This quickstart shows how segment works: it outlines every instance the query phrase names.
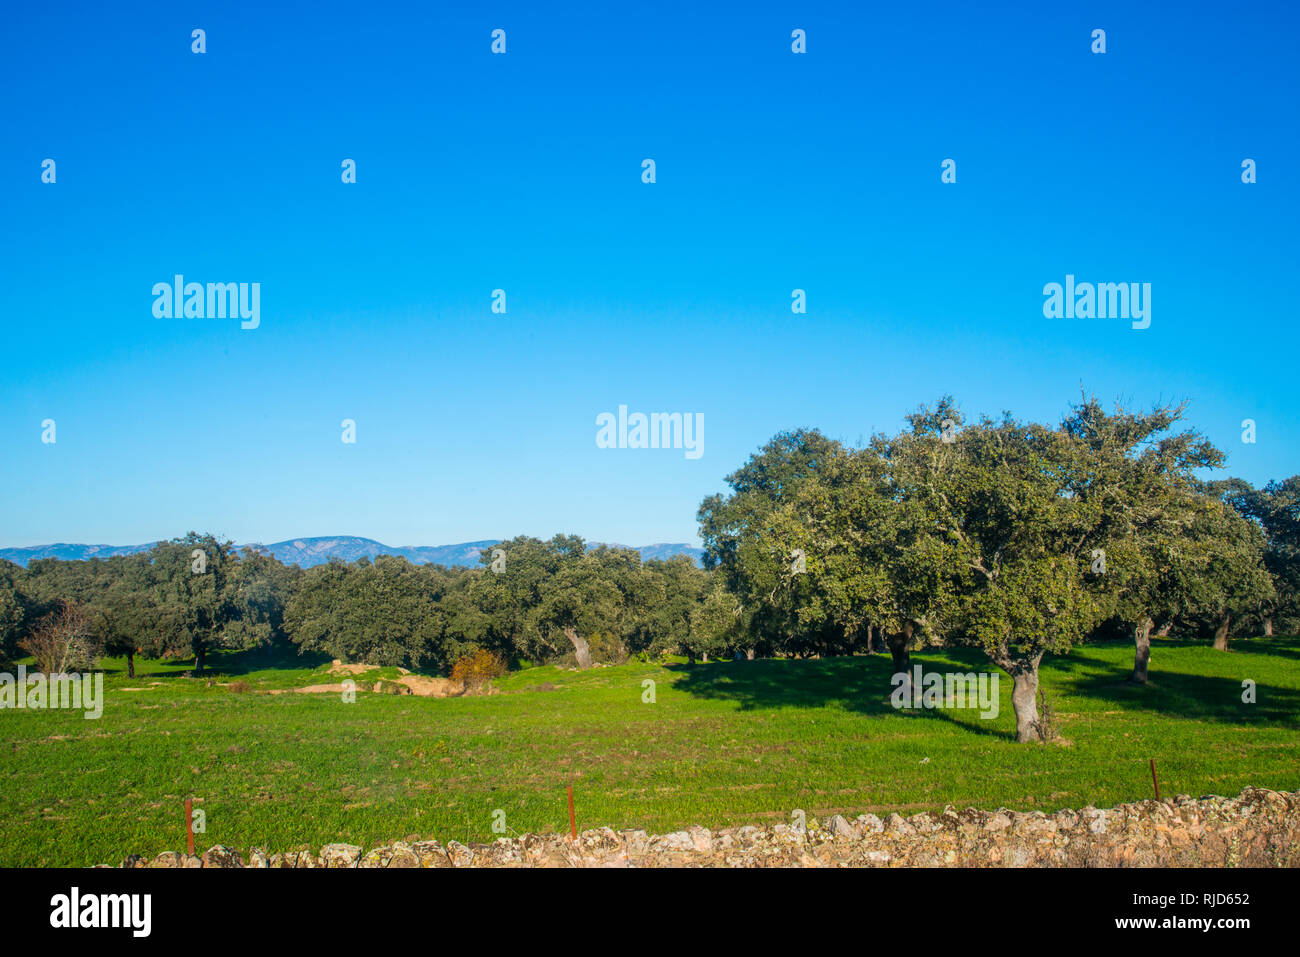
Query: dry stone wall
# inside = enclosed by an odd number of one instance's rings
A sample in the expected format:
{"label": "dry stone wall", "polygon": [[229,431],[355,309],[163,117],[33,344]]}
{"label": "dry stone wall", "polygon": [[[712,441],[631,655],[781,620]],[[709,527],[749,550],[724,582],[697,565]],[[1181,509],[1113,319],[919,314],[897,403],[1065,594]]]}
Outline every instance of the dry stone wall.
{"label": "dry stone wall", "polygon": [[1148,800],[1105,809],[1089,807],[1052,813],[945,809],[942,813],[879,817],[869,813],[850,821],[837,815],[819,821],[794,811],[790,823],[764,827],[748,826],[711,831],[701,826],[654,837],[641,830],[614,831],[608,828],[580,832],[576,843],[566,835],[526,835],[485,845],[435,841],[399,842],[367,851],[350,844],[330,844],[315,854],[308,852],[268,853],[255,847],[246,858],[230,847],[214,846],[200,857],[166,852],[150,861],[134,855],[121,863],[122,867],[300,867],[304,868],[403,867],[638,867],[693,866],[763,867],[904,866],[1116,867],[1127,866],[1221,867],[1226,866],[1300,866],[1300,792],[1279,792],[1249,787],[1236,798],[1179,796],[1162,801]]}

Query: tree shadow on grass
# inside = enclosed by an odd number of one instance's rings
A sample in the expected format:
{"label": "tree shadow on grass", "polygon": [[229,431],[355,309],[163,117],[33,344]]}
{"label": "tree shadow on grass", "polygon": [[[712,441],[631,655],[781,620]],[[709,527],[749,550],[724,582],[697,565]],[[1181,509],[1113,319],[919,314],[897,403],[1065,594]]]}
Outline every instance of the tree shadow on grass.
{"label": "tree shadow on grass", "polygon": [[[193,677],[204,679],[218,679],[271,670],[315,670],[329,663],[332,659],[328,654],[311,652],[299,655],[294,648],[273,648],[268,652],[265,648],[246,651],[217,651],[209,653],[202,673],[194,674],[194,658],[146,659],[137,655],[135,680],[154,679],[160,680]],[[115,658],[112,665],[102,668],[105,674],[126,676],[127,670],[124,658]]]}
{"label": "tree shadow on grass", "polygon": [[296,648],[275,648],[268,652],[265,648],[241,652],[220,652],[208,655],[203,673],[197,677],[235,676],[270,670],[315,670],[328,664],[333,660],[330,655],[318,652],[307,652],[300,655]]}
{"label": "tree shadow on grass", "polygon": [[1255,678],[1255,703],[1242,702],[1244,690],[1241,678],[1176,672],[1152,667],[1147,685],[1135,683],[1113,669],[1084,668],[1077,667],[1061,676],[1059,688],[1070,694],[1109,702],[1129,711],[1140,711],[1193,720],[1242,725],[1266,724],[1285,728],[1300,729],[1300,690],[1266,683]]}
{"label": "tree shadow on grass", "polygon": [[1229,640],[1229,653],[1243,653],[1255,655],[1265,655],[1300,660],[1300,640],[1295,637],[1276,637],[1269,638],[1260,638]]}
{"label": "tree shadow on grass", "polygon": [[673,686],[700,698],[734,701],[743,709],[816,708],[835,702],[846,708],[877,714],[893,712],[888,700],[890,673],[889,659],[876,656],[811,659],[759,659],[751,661],[722,661],[705,664],[669,664],[666,669],[680,676]]}
{"label": "tree shadow on grass", "polygon": [[[814,708],[834,705],[863,716],[946,721],[971,733],[1001,739],[1014,739],[1014,734],[991,726],[991,722],[961,720],[944,708],[895,708],[891,701],[893,666],[887,655],[864,655],[809,659],[767,659],[716,662],[707,664],[669,664],[665,668],[678,676],[673,688],[703,699],[733,701],[743,710],[768,710]],[[921,665],[924,671],[998,673],[979,652],[968,649],[930,649],[912,657],[913,665]]]}
{"label": "tree shadow on grass", "polygon": [[[952,709],[895,709],[890,701],[892,666],[889,656],[866,655],[813,659],[767,659],[666,666],[679,677],[673,687],[699,698],[734,701],[742,709],[816,708],[834,704],[858,715],[945,720],[972,734],[1014,741],[1014,729],[1008,730],[1004,722],[973,720]],[[1263,725],[1300,729],[1300,690],[1255,678],[1255,703],[1242,702],[1242,677],[1196,674],[1160,669],[1156,649],[1148,685],[1131,683],[1128,669],[1118,668],[1112,660],[1089,655],[1089,645],[1077,648],[1069,655],[1045,660],[1049,693],[1089,698],[1111,703],[1126,711],[1147,712],[1175,718],[1257,727]],[[912,662],[929,671],[997,674],[1003,690],[1001,714],[1009,713],[1009,677],[990,664],[979,650],[968,648],[929,648],[913,655]],[[1262,640],[1257,653],[1276,653],[1276,640]],[[1179,642],[1168,647],[1199,646],[1202,642]]]}

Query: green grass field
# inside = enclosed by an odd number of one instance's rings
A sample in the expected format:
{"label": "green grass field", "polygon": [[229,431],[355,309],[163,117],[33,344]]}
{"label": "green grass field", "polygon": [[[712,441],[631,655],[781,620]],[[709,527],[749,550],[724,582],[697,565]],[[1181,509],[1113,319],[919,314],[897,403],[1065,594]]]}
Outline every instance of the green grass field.
{"label": "green grass field", "polygon": [[[1200,644],[1155,640],[1149,687],[1128,685],[1133,649],[1127,644],[1086,646],[1044,663],[1043,684],[1055,704],[1065,745],[1015,745],[1010,680],[1002,675],[1000,715],[986,722],[974,710],[897,712],[890,705],[887,656],[697,664],[630,664],[580,673],[535,666],[497,681],[502,694],[446,700],[362,694],[350,705],[338,695],[264,694],[266,690],[340,680],[302,660],[274,663],[251,656],[218,656],[210,665],[216,684],[180,676],[188,666],[142,661],[136,679],[126,679],[121,661],[107,660],[106,707],[99,721],[68,711],[0,710],[0,865],[114,865],[127,854],[185,849],[183,799],[192,795],[207,818],[197,844],[292,850],[341,840],[368,847],[406,837],[489,842],[496,808],[513,833],[568,830],[565,785],[574,785],[578,827],[641,827],[661,834],[693,823],[714,827],[785,819],[796,806],[813,815],[940,809],[945,805],[1045,810],[1152,797],[1148,758],[1156,759],[1163,794],[1236,794],[1244,785],[1300,789],[1300,641],[1291,638],[1240,641],[1226,654]],[[913,658],[927,669],[993,670],[973,651],[931,651]],[[1257,704],[1241,703],[1243,679],[1257,682]],[[656,681],[656,703],[641,701],[646,678]],[[247,680],[253,691],[236,694],[220,682]]]}

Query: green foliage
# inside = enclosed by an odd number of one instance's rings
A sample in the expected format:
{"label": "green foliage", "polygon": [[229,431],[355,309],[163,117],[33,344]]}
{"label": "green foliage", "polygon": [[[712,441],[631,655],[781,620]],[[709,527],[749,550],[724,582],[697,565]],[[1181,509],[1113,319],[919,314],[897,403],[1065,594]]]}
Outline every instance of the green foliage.
{"label": "green foliage", "polygon": [[1234,479],[1211,485],[1210,490],[1219,494],[1241,515],[1257,527],[1265,537],[1264,562],[1274,587],[1271,595],[1260,593],[1252,616],[1264,624],[1278,627],[1284,633],[1300,629],[1300,474],[1281,481],[1272,481],[1258,491],[1242,480]]}
{"label": "green foliage", "polygon": [[219,651],[260,649],[271,655],[290,644],[301,654],[321,654],[347,661],[451,673],[456,662],[483,649],[503,660],[549,660],[574,654],[578,641],[588,647],[595,661],[616,662],[648,649],[677,651],[689,644],[692,618],[709,576],[686,558],[644,562],[634,550],[603,547],[588,551],[577,536],[557,536],[548,542],[523,537],[501,544],[507,561],[500,573],[491,569],[491,552],[485,554],[483,569],[451,569],[384,556],[348,564],[336,561],[303,571],[250,549],[237,554],[229,543],[191,533],[137,555],[90,561],[38,560],[26,571],[7,563],[0,565],[0,652],[12,657],[32,622],[57,608],[65,597],[85,609],[97,642],[111,654],[165,658],[194,657],[199,671],[208,656]]}
{"label": "green foliage", "polygon": [[695,605],[691,612],[686,640],[678,642],[678,649],[691,657],[709,655],[720,658],[725,656],[744,642],[742,628],[742,611],[740,603],[719,578],[714,580],[703,600]]}
{"label": "green foliage", "polygon": [[592,661],[617,661],[651,648],[661,651],[679,647],[688,639],[692,609],[698,602],[705,576],[687,560],[653,561],[643,563],[635,550],[602,546],[588,551],[578,536],[556,536],[547,542],[522,536],[499,545],[503,565],[494,570],[492,554],[486,554],[471,586],[474,607],[483,618],[482,633],[487,646],[505,649],[527,660],[546,660],[569,655],[590,655]]}
{"label": "green foliage", "polygon": [[18,654],[18,644],[29,609],[29,600],[22,587],[24,571],[16,564],[0,559],[0,666],[8,666]]}
{"label": "green foliage", "polygon": [[[717,569],[723,583],[740,605],[739,619],[749,637],[742,642],[763,652],[779,651],[789,654],[809,654],[821,651],[856,625],[850,612],[825,602],[818,586],[833,579],[829,576],[807,577],[796,563],[795,549],[808,545],[803,518],[812,506],[800,498],[809,487],[816,487],[820,476],[848,454],[842,445],[815,430],[802,429],[778,434],[738,470],[726,478],[732,494],[707,497],[699,509],[700,532],[705,548],[705,566]],[[708,630],[699,637],[714,643],[734,625],[724,625],[715,610],[708,615]],[[824,553],[809,551],[815,561],[825,559]]]}
{"label": "green foliage", "polygon": [[380,556],[372,562],[364,558],[351,565],[334,561],[306,570],[284,610],[284,626],[302,652],[320,652],[347,662],[418,668],[436,660],[434,650],[445,622],[436,600],[445,575],[437,566],[415,566],[402,557]]}

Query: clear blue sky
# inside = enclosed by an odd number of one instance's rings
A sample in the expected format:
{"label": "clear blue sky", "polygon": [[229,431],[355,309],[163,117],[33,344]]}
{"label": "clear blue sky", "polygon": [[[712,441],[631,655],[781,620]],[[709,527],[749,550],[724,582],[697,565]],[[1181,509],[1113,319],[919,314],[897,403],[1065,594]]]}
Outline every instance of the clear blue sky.
{"label": "clear blue sky", "polygon": [[[780,429],[810,425],[848,441],[900,426],[904,412],[951,392],[966,410],[1055,420],[1085,385],[1106,400],[1190,399],[1190,420],[1229,452],[1229,471],[1258,483],[1300,471],[1297,389],[1297,14],[1294,4],[997,4],[923,4],[542,4],[407,4],[41,3],[10,7],[0,39],[0,301],[5,331],[0,360],[0,546],[64,541],[127,544],[206,529],[242,541],[353,533],[400,546],[563,531],[625,544],[696,540],[695,508],[758,446]],[[1082,280],[1151,282],[1153,325],[1137,332],[1122,320],[1044,320],[1042,286],[1070,273]],[[261,328],[248,332],[231,320],[153,318],[151,286],[180,272],[193,281],[260,281]],[[704,413],[705,452],[597,449],[595,417],[618,408]],[[491,56],[489,33],[506,29],[508,54]],[[808,54],[790,53],[791,29],[807,30]],[[490,292],[507,290],[508,315],[490,313]],[[793,288],[807,289],[808,314],[790,313]],[[1242,159],[1258,161],[1258,184],[1241,184]],[[1258,421],[1258,443],[1241,443],[1241,419]],[[358,183],[340,183],[342,159],[357,160]],[[207,54],[189,52],[194,27],[207,30]],[[957,160],[958,183],[940,184],[943,159]],[[357,444],[340,442],[342,419],[357,420]],[[1090,53],[1092,29],[1107,30],[1107,53]],[[40,443],[43,419],[57,421],[57,444]],[[39,181],[44,158],[57,160],[57,183]],[[657,160],[657,184],[640,182],[645,157]]]}

